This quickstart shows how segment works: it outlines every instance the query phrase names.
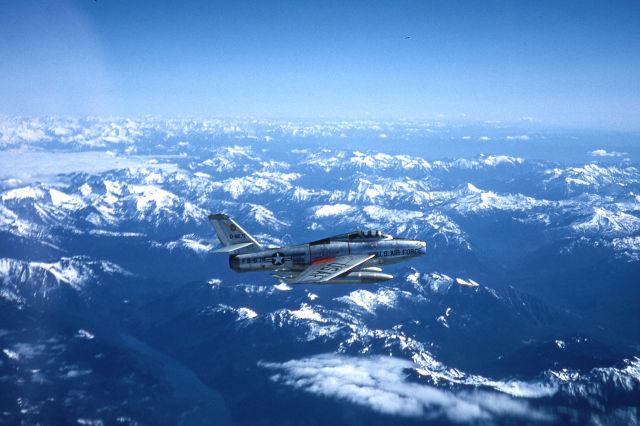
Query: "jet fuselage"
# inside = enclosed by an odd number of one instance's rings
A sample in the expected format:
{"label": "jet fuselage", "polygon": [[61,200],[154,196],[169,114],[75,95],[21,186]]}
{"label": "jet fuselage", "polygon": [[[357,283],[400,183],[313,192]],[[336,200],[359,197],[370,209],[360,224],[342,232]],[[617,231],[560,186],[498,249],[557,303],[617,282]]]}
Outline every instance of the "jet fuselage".
{"label": "jet fuselage", "polygon": [[348,241],[334,241],[328,240],[312,243],[295,245],[259,251],[245,254],[231,255],[229,259],[231,268],[238,272],[245,272],[269,270],[273,271],[304,270],[310,265],[343,256],[356,254],[361,255],[375,254],[375,256],[364,264],[361,268],[400,262],[426,254],[426,243],[422,241],[405,239],[373,239],[369,241],[352,242]]}
{"label": "jet fuselage", "polygon": [[390,280],[394,276],[382,272],[381,265],[400,262],[426,254],[426,242],[401,238],[396,239],[379,231],[357,231],[338,235],[308,243],[276,248],[265,248],[237,223],[225,214],[219,213],[208,216],[222,245],[216,252],[229,254],[229,264],[232,269],[239,272],[272,271],[272,276],[293,284],[322,283],[326,284],[341,283],[376,283]]}

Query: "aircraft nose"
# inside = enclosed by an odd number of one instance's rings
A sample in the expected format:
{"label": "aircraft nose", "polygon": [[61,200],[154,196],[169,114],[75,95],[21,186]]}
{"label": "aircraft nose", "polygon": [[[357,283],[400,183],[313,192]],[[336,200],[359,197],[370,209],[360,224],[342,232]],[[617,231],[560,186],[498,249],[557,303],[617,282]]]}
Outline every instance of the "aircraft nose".
{"label": "aircraft nose", "polygon": [[422,241],[419,241],[420,248],[421,254],[422,255],[426,255],[426,242]]}

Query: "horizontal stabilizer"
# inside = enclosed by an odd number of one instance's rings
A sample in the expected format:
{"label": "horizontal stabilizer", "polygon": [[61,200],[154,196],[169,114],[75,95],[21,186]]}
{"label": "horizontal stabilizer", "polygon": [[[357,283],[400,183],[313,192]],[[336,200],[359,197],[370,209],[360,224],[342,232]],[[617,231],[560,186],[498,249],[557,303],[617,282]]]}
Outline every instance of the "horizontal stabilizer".
{"label": "horizontal stabilizer", "polygon": [[253,242],[246,242],[244,243],[235,244],[224,246],[222,247],[213,251],[213,253],[230,253],[237,250],[250,246],[254,244]]}
{"label": "horizontal stabilizer", "polygon": [[291,274],[287,275],[285,275],[273,273],[273,274],[270,275],[275,278],[285,280],[289,280],[295,278],[296,275]]}

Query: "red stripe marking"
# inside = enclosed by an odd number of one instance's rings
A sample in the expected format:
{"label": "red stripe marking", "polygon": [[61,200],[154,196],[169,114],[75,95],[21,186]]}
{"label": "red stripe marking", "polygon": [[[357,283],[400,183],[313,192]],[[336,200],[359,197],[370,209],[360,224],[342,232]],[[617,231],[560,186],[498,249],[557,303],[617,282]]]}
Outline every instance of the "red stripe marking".
{"label": "red stripe marking", "polygon": [[330,258],[326,258],[318,259],[312,262],[313,265],[320,264],[328,263],[329,262],[335,260],[335,257],[328,257]]}

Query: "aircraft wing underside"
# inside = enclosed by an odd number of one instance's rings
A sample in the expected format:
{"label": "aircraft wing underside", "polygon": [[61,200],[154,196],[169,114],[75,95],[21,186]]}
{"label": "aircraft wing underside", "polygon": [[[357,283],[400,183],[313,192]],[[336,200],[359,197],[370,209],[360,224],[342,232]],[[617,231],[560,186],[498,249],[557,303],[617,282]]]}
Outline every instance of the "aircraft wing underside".
{"label": "aircraft wing underside", "polygon": [[315,263],[311,265],[290,281],[292,284],[305,283],[321,283],[326,282],[341,275],[366,262],[376,255],[351,255],[341,256]]}

